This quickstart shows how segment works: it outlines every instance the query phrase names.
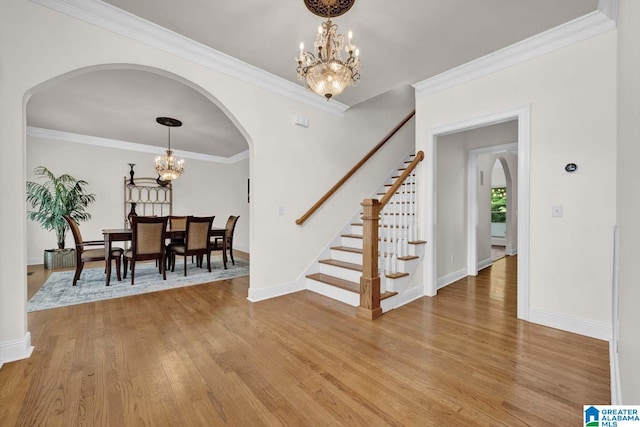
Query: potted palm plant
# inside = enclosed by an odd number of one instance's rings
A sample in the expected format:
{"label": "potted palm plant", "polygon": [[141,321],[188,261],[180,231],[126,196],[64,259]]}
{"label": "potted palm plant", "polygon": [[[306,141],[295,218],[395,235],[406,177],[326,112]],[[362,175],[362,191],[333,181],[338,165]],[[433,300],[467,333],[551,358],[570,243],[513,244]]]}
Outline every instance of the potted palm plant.
{"label": "potted palm plant", "polygon": [[75,256],[74,249],[65,250],[65,239],[68,226],[62,215],[69,215],[78,222],[85,221],[92,217],[87,211],[87,207],[95,200],[95,195],[87,192],[86,187],[88,183],[83,180],[79,180],[66,173],[57,177],[45,167],[39,166],[34,169],[34,175],[43,182],[35,182],[27,181],[26,186],[27,200],[33,210],[28,211],[27,218],[40,224],[43,229],[56,231],[57,249],[45,250],[45,268],[52,268],[71,267],[75,266]]}

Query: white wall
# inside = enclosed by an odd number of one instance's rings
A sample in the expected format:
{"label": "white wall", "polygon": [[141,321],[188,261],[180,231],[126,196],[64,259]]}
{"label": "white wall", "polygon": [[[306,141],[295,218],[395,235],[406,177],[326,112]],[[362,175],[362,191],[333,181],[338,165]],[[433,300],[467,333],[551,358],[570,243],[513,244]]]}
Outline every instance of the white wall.
{"label": "white wall", "polygon": [[[421,98],[416,101],[417,117],[417,149],[425,146],[429,129],[529,105],[531,113],[530,148],[530,252],[529,296],[530,319],[565,328],[569,325],[578,325],[591,332],[607,332],[610,327],[612,252],[611,230],[614,223],[615,183],[616,93],[616,31],[611,31],[536,58]],[[561,203],[564,208],[564,218],[551,218],[551,207]],[[578,173],[567,174],[563,168],[570,161],[579,165]]]}
{"label": "white wall", "polygon": [[640,240],[640,189],[638,185],[638,171],[637,162],[640,157],[640,31],[640,2],[633,0],[621,0],[619,6],[618,31],[618,139],[617,176],[617,220],[620,235],[619,286],[619,352],[621,392],[622,400],[620,404],[640,404],[640,370],[638,366],[640,359],[640,343],[638,332],[640,321],[640,311],[637,306],[640,299],[640,286],[638,286],[638,272],[636,268],[640,254],[638,247]]}
{"label": "white wall", "polygon": [[[136,177],[156,177],[153,167],[155,155],[151,154],[31,137],[27,139],[27,180],[34,180],[33,169],[38,166],[45,166],[58,176],[65,173],[88,182],[88,191],[96,194],[96,202],[90,205],[91,220],[80,224],[84,240],[102,239],[101,229],[106,228],[120,228],[124,226],[123,177],[129,177],[127,163],[135,163]],[[249,251],[249,205],[247,201],[247,180],[249,176],[249,158],[233,164],[224,164],[193,160],[185,160],[185,174],[173,183],[173,214],[178,215],[215,216],[214,225],[224,227],[229,214],[240,215],[234,234],[234,246],[238,249]],[[44,250],[56,247],[55,231],[44,231],[36,222],[27,221],[27,255],[29,264],[42,264]],[[72,234],[68,233],[65,247],[72,248],[74,244]]]}
{"label": "white wall", "polygon": [[[6,0],[0,15],[0,57],[10,59],[2,63],[0,111],[5,123],[0,128],[0,139],[3,143],[3,167],[0,171],[3,204],[0,208],[0,231],[5,241],[12,244],[0,246],[0,343],[10,343],[14,347],[28,343],[26,303],[27,228],[25,194],[26,160],[25,104],[30,93],[47,84],[55,84],[53,79],[86,67],[97,67],[107,64],[130,64],[180,80],[195,87],[223,108],[245,136],[251,149],[249,172],[252,184],[250,210],[249,238],[251,251],[251,290],[257,298],[293,290],[298,277],[354,212],[360,199],[369,195],[413,144],[388,144],[375,159],[302,228],[293,222],[414,107],[412,87],[402,88],[349,111],[345,116],[338,116],[266,90],[230,76],[27,1]],[[292,118],[299,114],[309,118],[309,128],[294,126]],[[118,167],[113,173],[118,176],[127,173]],[[279,216],[281,206],[285,214]]]}
{"label": "white wall", "polygon": [[[517,142],[517,121],[512,121],[476,129],[455,133],[438,138],[437,149],[437,277],[441,278],[464,269],[466,277],[467,255],[467,204],[468,168],[469,150],[484,147],[507,144]],[[480,232],[484,236],[482,247],[476,258],[480,261],[490,258],[490,232],[488,227],[484,227]],[[488,188],[492,164],[478,169],[483,171],[485,178],[485,187]],[[486,222],[488,217],[486,212],[481,212],[480,220]]]}
{"label": "white wall", "polygon": [[506,179],[505,175],[504,170],[501,163],[498,160],[494,162],[494,166],[491,172],[491,186],[495,188],[506,187]]}

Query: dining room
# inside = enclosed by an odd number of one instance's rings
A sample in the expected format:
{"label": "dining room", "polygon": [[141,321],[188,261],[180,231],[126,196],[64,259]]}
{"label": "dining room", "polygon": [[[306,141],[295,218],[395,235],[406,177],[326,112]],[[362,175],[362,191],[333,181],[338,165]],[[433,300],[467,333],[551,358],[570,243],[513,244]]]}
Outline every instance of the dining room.
{"label": "dining room", "polygon": [[[129,217],[132,207],[138,216],[214,216],[212,229],[224,230],[230,216],[240,217],[233,232],[233,250],[246,260],[249,253],[249,146],[242,133],[218,106],[200,92],[178,81],[145,70],[94,70],[36,92],[27,105],[27,181],[38,181],[34,169],[43,166],[57,176],[65,174],[87,182],[86,192],[95,195],[95,201],[86,207],[91,219],[78,223],[84,240],[104,240],[103,230],[131,229]],[[55,233],[45,229],[36,221],[27,221],[27,261],[30,272],[42,267],[46,253],[57,247]],[[185,171],[168,184],[157,172],[155,160],[169,149],[183,164]],[[183,126],[169,128],[155,120],[163,116],[176,117]],[[72,233],[67,231],[64,251],[71,252],[75,245]],[[213,252],[213,271],[223,269],[220,252]],[[127,249],[129,242],[113,242]],[[111,282],[117,282],[114,267]],[[79,281],[80,286],[86,270]],[[102,273],[102,287],[105,281]]]}

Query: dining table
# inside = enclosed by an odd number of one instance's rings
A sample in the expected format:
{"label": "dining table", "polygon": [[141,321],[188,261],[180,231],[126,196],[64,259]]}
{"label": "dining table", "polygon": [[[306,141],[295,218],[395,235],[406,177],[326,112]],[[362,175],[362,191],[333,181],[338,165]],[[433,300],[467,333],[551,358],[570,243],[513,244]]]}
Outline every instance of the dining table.
{"label": "dining table", "polygon": [[[124,229],[103,229],[102,232],[104,237],[105,257],[108,261],[112,248],[112,242],[123,241],[132,241],[132,229],[122,228]],[[227,247],[226,228],[212,227],[210,231],[210,237],[218,238],[222,238],[223,245],[223,264],[225,269],[227,269]],[[177,239],[184,238],[185,234],[185,228],[181,229],[167,229],[165,235],[167,239]],[[106,262],[106,286],[110,285],[111,262]]]}

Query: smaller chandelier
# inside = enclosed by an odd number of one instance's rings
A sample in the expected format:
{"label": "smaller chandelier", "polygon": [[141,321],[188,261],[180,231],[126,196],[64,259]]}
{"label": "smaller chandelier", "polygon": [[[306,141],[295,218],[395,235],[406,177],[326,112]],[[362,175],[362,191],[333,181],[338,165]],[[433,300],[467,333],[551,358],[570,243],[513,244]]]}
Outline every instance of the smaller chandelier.
{"label": "smaller chandelier", "polygon": [[306,82],[306,86],[314,92],[329,99],[339,94],[349,85],[356,86],[360,79],[360,67],[359,50],[352,42],[352,31],[348,32],[347,44],[343,49],[350,55],[344,62],[341,58],[341,54],[344,44],[344,34],[337,34],[338,26],[332,22],[329,16],[326,22],[321,23],[316,36],[314,47],[316,54],[304,50],[304,44],[300,42],[300,51],[296,59],[298,63],[297,72],[299,79]]}
{"label": "smaller chandelier", "polygon": [[168,148],[163,156],[160,156],[155,159],[155,169],[162,179],[166,181],[170,181],[178,178],[184,171],[183,160],[177,161],[170,146],[170,129],[173,127],[177,127],[182,126],[182,122],[176,119],[165,117],[158,117],[155,122],[168,127]]}

